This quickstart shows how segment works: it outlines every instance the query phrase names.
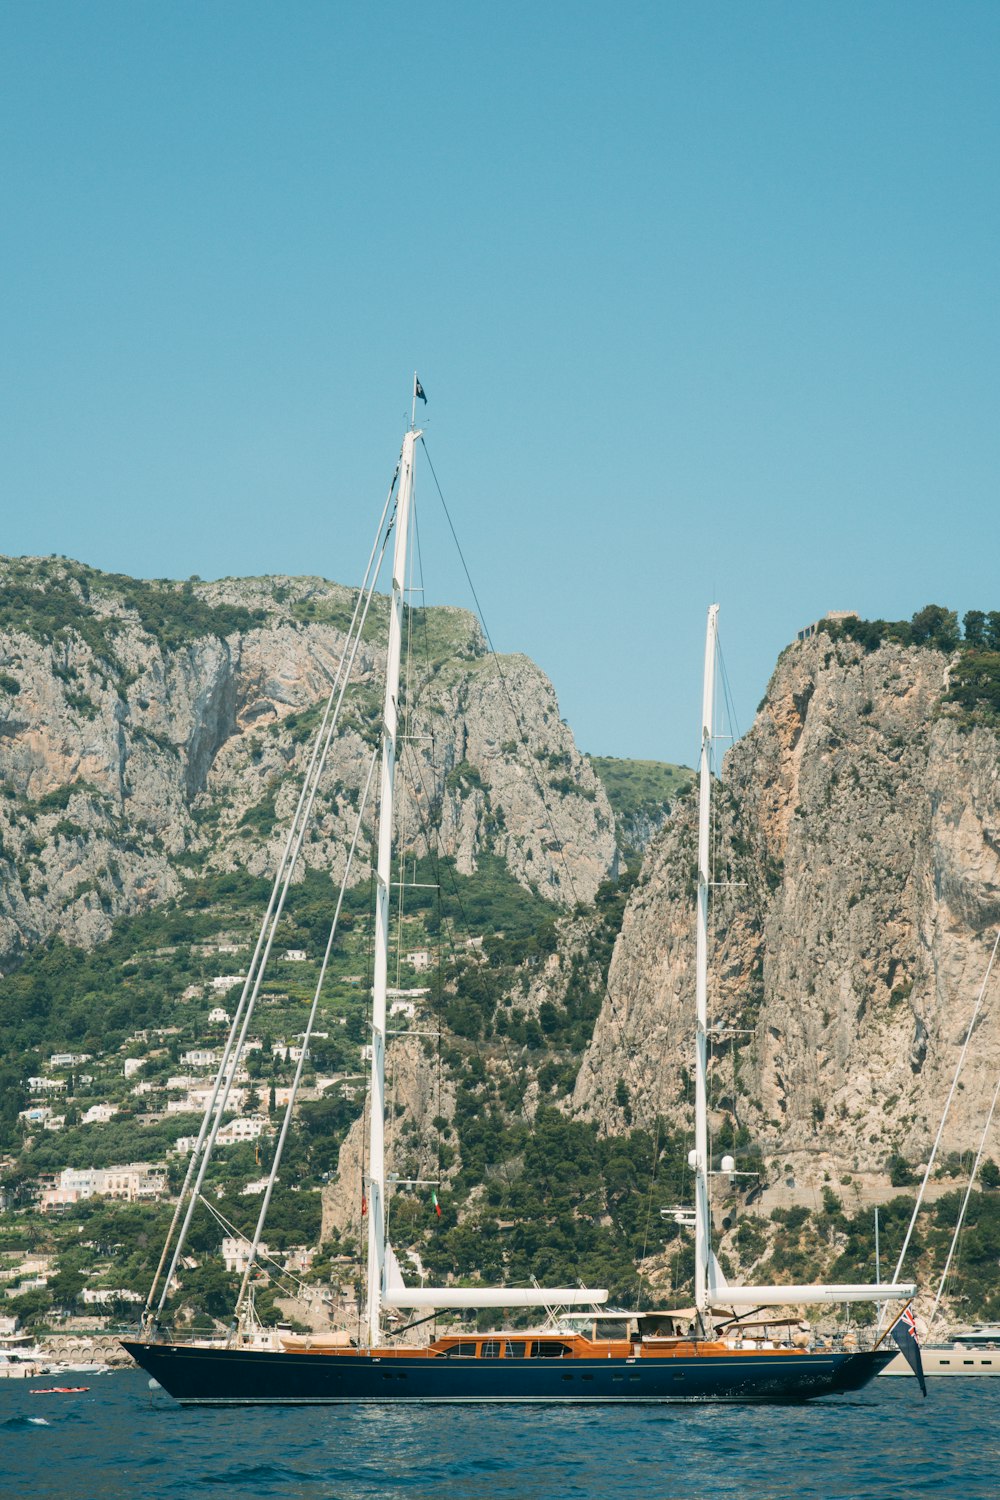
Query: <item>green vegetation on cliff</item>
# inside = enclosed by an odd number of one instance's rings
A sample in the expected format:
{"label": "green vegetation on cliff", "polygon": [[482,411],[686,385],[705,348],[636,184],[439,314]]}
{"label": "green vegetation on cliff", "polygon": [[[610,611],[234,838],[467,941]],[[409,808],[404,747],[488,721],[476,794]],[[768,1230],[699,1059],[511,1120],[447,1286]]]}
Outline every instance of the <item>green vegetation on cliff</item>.
{"label": "green vegetation on cliff", "polygon": [[264,613],[229,604],[211,605],[197,594],[193,583],[151,582],[101,572],[68,559],[0,559],[0,630],[25,633],[45,643],[67,642],[75,633],[101,659],[113,654],[114,640],[124,624],[119,610],[138,618],[141,628],[165,649],[173,649],[205,636],[225,637],[237,631],[246,631],[262,623]]}
{"label": "green vegetation on cliff", "polygon": [[422,1261],[438,1280],[452,1275],[469,1284],[471,1272],[485,1283],[530,1284],[532,1277],[549,1284],[607,1285],[613,1301],[634,1301],[640,1293],[637,1265],[646,1256],[660,1253],[665,1241],[678,1241],[677,1279],[690,1276],[690,1250],[675,1227],[665,1228],[659,1211],[683,1198],[688,1178],[682,1140],[660,1122],[656,1137],[637,1129],[623,1136],[601,1137],[593,1123],[571,1120],[552,1106],[540,1106],[530,1125],[523,1120],[496,1129],[492,1155],[501,1165],[488,1172],[484,1195],[459,1219],[462,1198],[451,1191],[441,1194],[441,1220],[418,1198],[397,1199],[394,1214],[394,1237],[418,1248]]}
{"label": "green vegetation on cliff", "polygon": [[674,803],[687,792],[693,782],[693,773],[685,767],[663,762],[590,755],[588,759],[603,785],[615,817],[618,836],[626,855],[641,848],[669,814]]}
{"label": "green vegetation on cliff", "polygon": [[968,728],[977,723],[993,727],[1000,724],[1000,611],[969,610],[963,617],[961,631],[956,612],[939,605],[928,605],[915,613],[909,621],[863,620],[854,615],[841,620],[822,620],[818,628],[832,639],[856,641],[870,653],[887,640],[906,646],[924,646],[957,656],[943,701],[953,706],[952,713],[961,727]]}
{"label": "green vegetation on cliff", "polygon": [[[535,972],[558,948],[557,920],[549,904],[518,885],[498,858],[484,854],[473,877],[459,874],[452,859],[427,858],[407,865],[403,947],[426,948],[442,957],[425,1004],[443,1027],[439,1066],[457,1093],[455,1120],[438,1122],[441,1169],[460,1164],[441,1193],[445,1218],[427,1217],[426,1194],[396,1193],[393,1210],[397,1227],[413,1224],[414,1238],[434,1264],[460,1252],[468,1214],[487,1183],[490,1197],[473,1221],[540,1219],[540,1205],[555,1183],[564,1196],[547,1209],[546,1258],[558,1257],[562,1278],[578,1276],[573,1253],[578,1213],[588,1218],[586,1262],[595,1282],[625,1285],[634,1274],[640,1203],[630,1195],[617,1207],[624,1155],[652,1166],[652,1142],[598,1142],[593,1125],[564,1130],[564,1117],[549,1106],[542,1148],[535,1146],[524,1099],[537,1086],[550,1101],[570,1092],[597,1015],[626,889],[608,884],[586,918],[586,943],[577,951],[563,996],[537,1011],[518,1002]],[[188,879],[178,900],[116,924],[110,939],[88,951],[53,940],[29,952],[0,982],[0,1048],[5,1059],[3,1140],[8,1211],[0,1219],[0,1252],[22,1243],[57,1260],[53,1291],[33,1290],[16,1310],[40,1324],[55,1306],[73,1306],[73,1246],[109,1206],[87,1199],[52,1217],[33,1208],[39,1177],[67,1166],[105,1167],[136,1159],[166,1162],[173,1191],[179,1186],[185,1159],[168,1154],[178,1137],[196,1132],[195,1116],[165,1113],[168,1075],[186,1071],[185,1050],[220,1041],[223,1027],[206,1025],[213,976],[243,970],[268,883],[237,872]],[[371,887],[367,881],[348,893],[305,1081],[308,1086],[320,1071],[344,1080],[299,1108],[300,1129],[290,1136],[281,1172],[314,1216],[296,1238],[289,1227],[268,1228],[269,1245],[316,1242],[319,1189],[334,1167],[343,1137],[364,1106],[363,1044],[367,1034]],[[329,876],[313,871],[292,888],[253,1030],[262,1045],[248,1056],[250,1109],[275,1115],[275,1089],[290,1082],[293,1064],[272,1049],[300,1031],[331,916],[333,892]],[[208,1178],[222,1213],[237,1229],[249,1228],[259,1202],[241,1191],[270,1165],[273,1136],[217,1152]],[[113,1284],[144,1293],[158,1252],[163,1206],[149,1203],[130,1212],[142,1225]],[[231,1281],[212,1272],[205,1262],[186,1276],[181,1300],[219,1316]],[[66,1117],[58,1133],[17,1117],[22,1109],[42,1103]],[[219,1249],[222,1229],[199,1214],[195,1256]],[[84,1125],[79,1118],[92,1103],[109,1101],[119,1112],[108,1123]],[[62,1094],[28,1094],[28,1074],[66,1080]],[[498,1201],[495,1183],[515,1180],[513,1157],[522,1156],[529,1175]],[[506,1242],[521,1255],[537,1226],[526,1224]],[[51,1067],[52,1052],[85,1053],[80,1061]],[[146,1059],[124,1080],[123,1058]],[[304,950],[306,959],[288,964],[279,955]],[[278,1316],[265,1296],[262,1313]]]}

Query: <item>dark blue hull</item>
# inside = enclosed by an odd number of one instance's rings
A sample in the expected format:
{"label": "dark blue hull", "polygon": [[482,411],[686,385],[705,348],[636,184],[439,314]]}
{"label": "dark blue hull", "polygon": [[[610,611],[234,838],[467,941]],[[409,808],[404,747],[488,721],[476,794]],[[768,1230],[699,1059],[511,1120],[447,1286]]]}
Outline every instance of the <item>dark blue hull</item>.
{"label": "dark blue hull", "polygon": [[203,1405],[382,1403],[541,1403],[728,1402],[793,1402],[860,1389],[876,1376],[893,1357],[895,1350],[870,1353],[803,1352],[622,1359],[465,1359],[239,1350],[125,1341],[124,1348],[173,1397],[183,1403]]}

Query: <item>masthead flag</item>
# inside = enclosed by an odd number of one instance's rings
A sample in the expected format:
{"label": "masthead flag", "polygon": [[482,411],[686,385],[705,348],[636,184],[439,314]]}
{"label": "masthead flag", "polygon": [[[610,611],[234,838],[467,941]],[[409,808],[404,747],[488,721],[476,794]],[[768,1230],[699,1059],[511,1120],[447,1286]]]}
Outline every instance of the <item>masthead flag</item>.
{"label": "masthead flag", "polygon": [[414,380],[414,400],[418,399],[426,404],[427,398],[424,390],[416,374]]}
{"label": "masthead flag", "polygon": [[923,1396],[927,1394],[920,1349],[917,1338],[915,1319],[908,1306],[890,1330],[892,1337],[916,1376],[920,1386]]}

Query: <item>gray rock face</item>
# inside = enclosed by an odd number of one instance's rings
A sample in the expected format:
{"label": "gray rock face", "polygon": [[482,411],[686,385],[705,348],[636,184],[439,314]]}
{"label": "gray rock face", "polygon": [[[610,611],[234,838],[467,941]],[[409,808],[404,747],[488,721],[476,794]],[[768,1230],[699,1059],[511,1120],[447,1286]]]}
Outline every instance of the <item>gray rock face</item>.
{"label": "gray rock face", "polygon": [[[872,653],[821,636],[784,652],[752,731],[728,755],[715,801],[715,880],[729,882],[715,891],[709,1008],[723,1032],[713,1049],[711,1092],[715,1132],[744,1124],[769,1156],[791,1159],[800,1178],[832,1164],[849,1171],[880,1172],[895,1151],[914,1163],[926,1160],[1000,920],[1000,743],[985,727],[963,731],[941,703],[949,662],[940,652],[885,644]],[[650,848],[617,943],[606,1004],[579,1077],[574,1105],[616,1129],[615,1080],[637,1075],[632,1106],[640,1120],[662,1110],[680,1121],[689,1118],[693,1063],[695,808],[692,796]],[[1000,1065],[1000,973],[996,974],[943,1142],[945,1151],[968,1150],[977,1144]]]}
{"label": "gray rock face", "polygon": [[[315,726],[341,659],[354,598],[350,590],[316,579],[252,579],[180,586],[136,584],[55,560],[0,563],[0,587],[22,603],[8,608],[0,638],[0,958],[53,934],[87,945],[107,936],[115,919],[175,895],[183,866],[272,872],[296,804]],[[420,854],[431,839],[467,873],[486,849],[502,857],[516,878],[559,906],[590,898],[616,859],[612,816],[603,788],[561,721],[552,685],[530,660],[487,656],[477,623],[463,611],[439,609],[416,614],[402,774],[417,790],[401,791],[399,818],[404,844]],[[378,730],[386,602],[377,600],[352,679],[303,861],[339,875]],[[162,601],[191,611],[189,638],[177,639],[179,626],[157,624]],[[234,611],[245,623],[219,634],[205,629],[205,619],[227,622]],[[49,593],[60,601],[64,616],[53,620]]]}

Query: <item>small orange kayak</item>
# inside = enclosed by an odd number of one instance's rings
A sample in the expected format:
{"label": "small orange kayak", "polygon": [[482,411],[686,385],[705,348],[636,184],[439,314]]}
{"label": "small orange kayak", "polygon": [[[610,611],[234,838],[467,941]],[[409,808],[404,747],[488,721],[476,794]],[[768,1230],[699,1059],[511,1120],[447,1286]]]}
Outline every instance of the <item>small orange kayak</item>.
{"label": "small orange kayak", "polygon": [[30,1394],[66,1394],[88,1392],[90,1387],[65,1387],[35,1388],[30,1391]]}

